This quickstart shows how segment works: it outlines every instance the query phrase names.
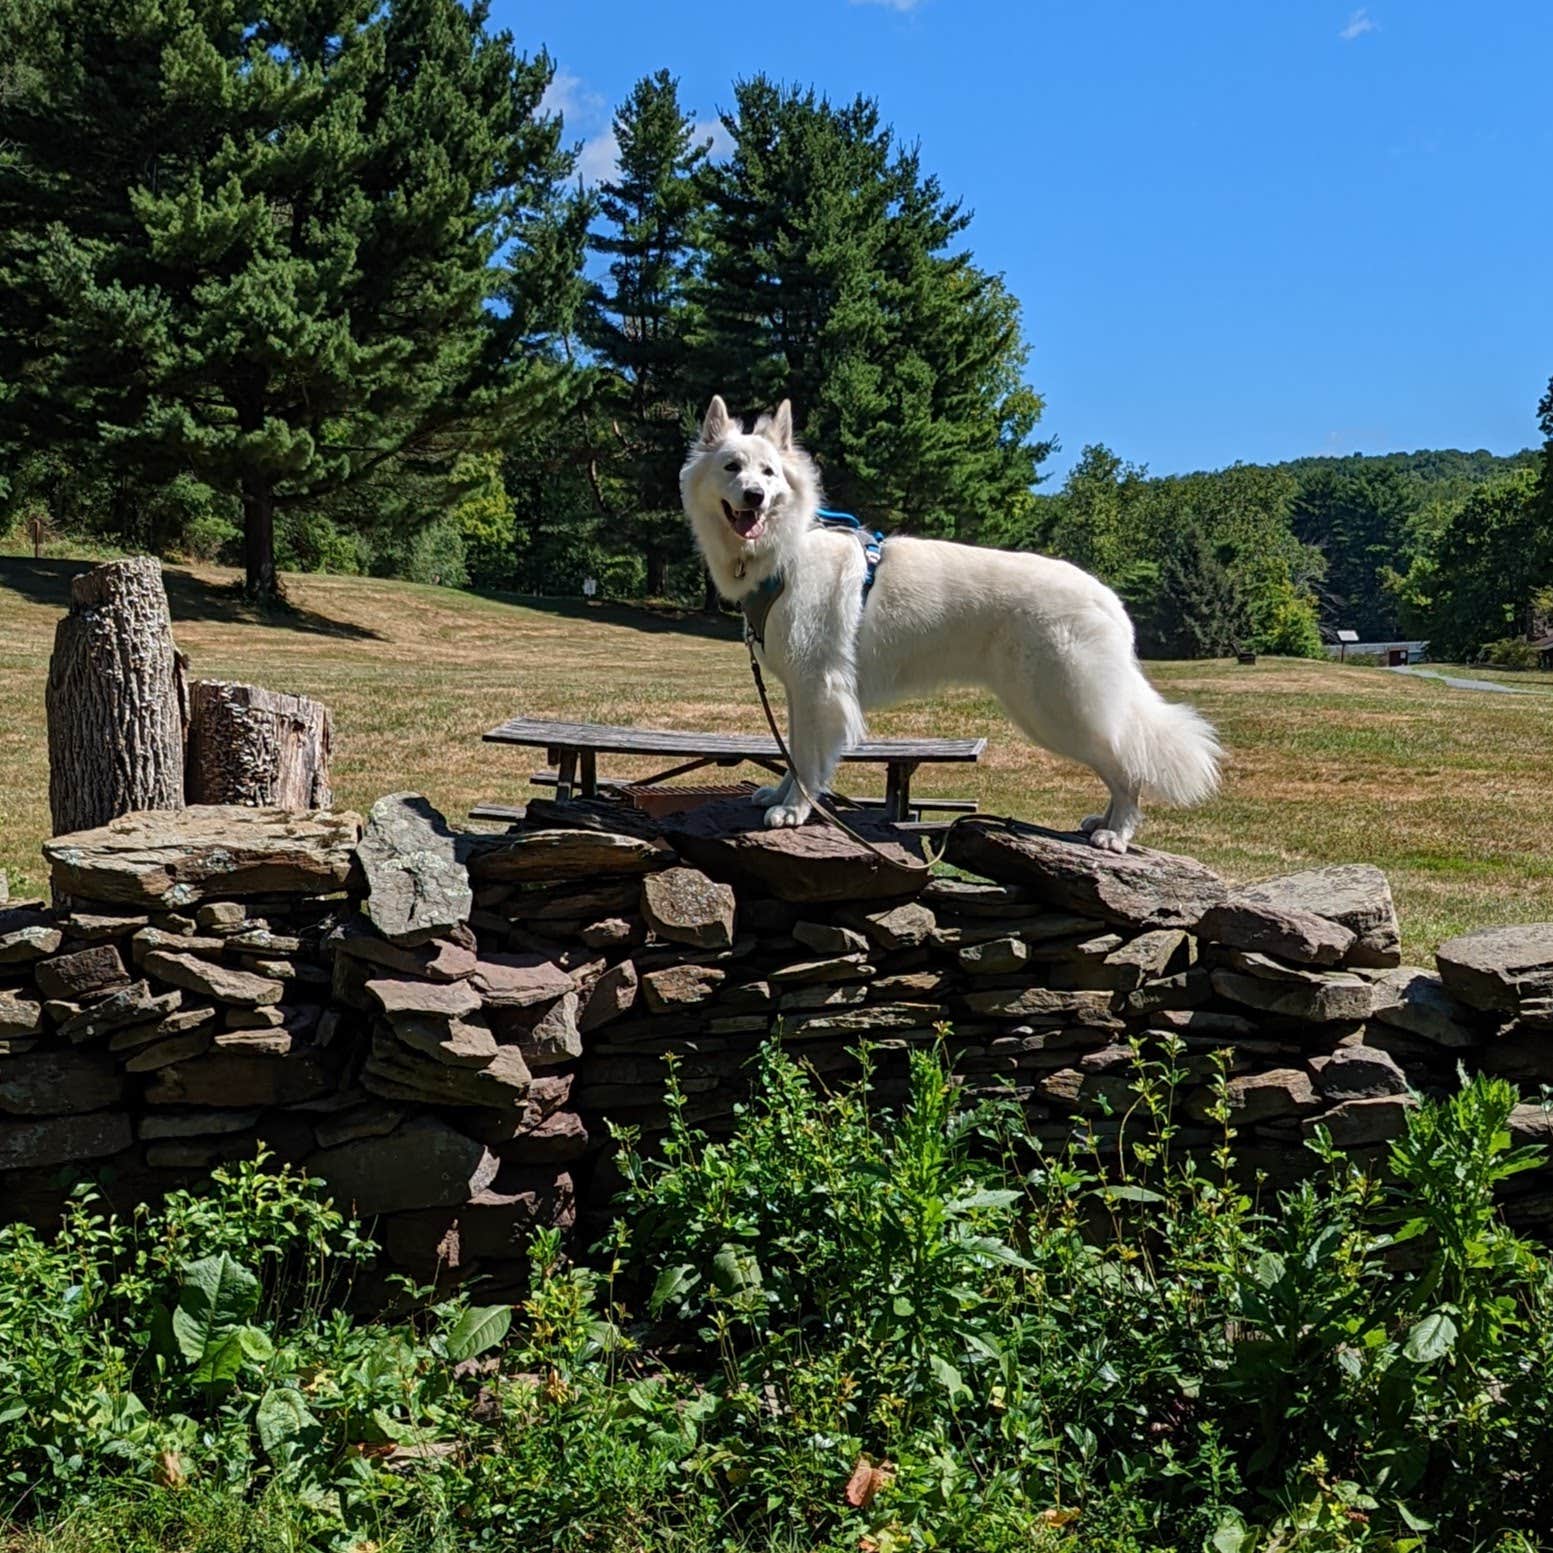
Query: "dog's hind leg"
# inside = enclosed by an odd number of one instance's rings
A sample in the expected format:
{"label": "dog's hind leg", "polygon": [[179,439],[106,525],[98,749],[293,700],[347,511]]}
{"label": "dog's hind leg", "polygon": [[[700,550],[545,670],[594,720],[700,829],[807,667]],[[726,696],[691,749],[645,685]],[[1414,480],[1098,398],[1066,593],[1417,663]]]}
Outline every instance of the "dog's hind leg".
{"label": "dog's hind leg", "polygon": [[794,786],[792,775],[788,772],[778,784],[758,787],[751,797],[751,801],[759,807],[768,808],[774,805],[789,803]]}
{"label": "dog's hind leg", "polygon": [[1141,793],[1136,786],[1106,778],[1111,794],[1111,801],[1104,814],[1085,817],[1079,828],[1089,836],[1092,845],[1103,850],[1125,853],[1143,818],[1139,801]]}

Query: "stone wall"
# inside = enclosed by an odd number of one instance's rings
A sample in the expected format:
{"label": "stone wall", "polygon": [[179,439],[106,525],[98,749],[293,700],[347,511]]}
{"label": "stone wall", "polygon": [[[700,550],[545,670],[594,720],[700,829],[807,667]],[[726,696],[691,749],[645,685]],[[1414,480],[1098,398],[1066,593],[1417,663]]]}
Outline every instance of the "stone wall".
{"label": "stone wall", "polygon": [[[609,1211],[608,1120],[652,1134],[665,1124],[663,1056],[675,1052],[691,1119],[717,1132],[748,1088],[750,1053],[775,1030],[822,1075],[851,1071],[859,1041],[875,1045],[882,1097],[899,1094],[908,1049],[947,1036],[958,1076],[971,1090],[1017,1094],[1038,1137],[1061,1143],[1084,1114],[1104,1142],[1131,1103],[1131,1041],[1178,1036],[1193,1083],[1178,1092],[1179,1148],[1211,1149],[1220,1133],[1207,1117],[1212,1052],[1230,1052],[1229,1097],[1242,1165],[1284,1182],[1310,1163],[1301,1141],[1319,1124],[1344,1148],[1376,1152],[1402,1125],[1414,1093],[1449,1090],[1458,1065],[1509,1075],[1530,1098],[1553,1076],[1553,925],[1483,930],[1443,946],[1437,971],[1400,965],[1396,919],[1385,877],[1364,865],[1320,869],[1235,889],[1194,861],[1144,850],[1119,858],[1039,828],[978,816],[959,823],[946,845],[959,877],[931,876],[914,837],[868,821],[877,854],[820,827],[768,833],[747,804],[718,804],[655,822],[617,805],[531,803],[525,822],[502,835],[455,834],[421,797],[395,794],[361,816],[216,807],[133,816],[47,844],[55,901],[0,906],[0,1204],[7,1215],[49,1223],[73,1180],[92,1173],[120,1208],[203,1178],[218,1162],[251,1154],[258,1140],[320,1176],[378,1226],[391,1262],[408,1270],[516,1274],[530,1227]],[[1553,1173],[1517,1177],[1516,1217],[1535,1227],[1553,1216]],[[1518,1139],[1548,1138],[1544,1108],[1527,1102],[1513,1120]]]}

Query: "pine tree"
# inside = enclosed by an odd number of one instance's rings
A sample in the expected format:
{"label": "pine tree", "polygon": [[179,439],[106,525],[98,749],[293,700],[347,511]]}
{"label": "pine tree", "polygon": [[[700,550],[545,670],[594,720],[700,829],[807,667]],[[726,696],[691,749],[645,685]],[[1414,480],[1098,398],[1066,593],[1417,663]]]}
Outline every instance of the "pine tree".
{"label": "pine tree", "polygon": [[711,140],[697,137],[694,116],[680,106],[676,79],[662,70],[638,81],[612,122],[619,151],[619,171],[599,188],[599,209],[609,226],[591,235],[590,248],[609,259],[608,281],[594,289],[584,337],[605,369],[593,411],[605,452],[625,485],[625,500],[611,517],[612,528],[643,555],[647,593],[662,595],[669,560],[688,557],[692,546],[679,503],[678,476],[695,410],[693,385],[687,379],[686,329],[690,313],[687,291],[696,263],[705,202],[697,175]]}
{"label": "pine tree", "polygon": [[1173,533],[1162,556],[1159,586],[1150,611],[1140,623],[1140,644],[1146,656],[1187,659],[1228,656],[1249,644],[1253,631],[1251,603],[1227,558],[1195,521]]}
{"label": "pine tree", "polygon": [[1393,636],[1398,629],[1396,600],[1382,579],[1387,568],[1402,570],[1408,565],[1408,539],[1417,502],[1403,475],[1395,469],[1360,469],[1318,468],[1302,481],[1291,511],[1292,530],[1301,541],[1319,548],[1327,558],[1327,574],[1321,597],[1323,618],[1331,628],[1354,628],[1365,641]]}
{"label": "pine tree", "polygon": [[971,536],[1027,496],[1048,446],[1029,441],[1041,403],[1024,382],[1018,306],[1000,283],[952,248],[970,219],[922,169],[916,149],[901,150],[866,97],[837,108],[811,91],[783,90],[761,77],[736,87],[736,111],[723,120],[735,144],[731,158],[706,177],[710,204],[706,267],[696,294],[702,317],[696,344],[701,393],[717,391],[747,410],[792,397],[833,501],[886,526]]}
{"label": "pine tree", "polygon": [[518,57],[508,36],[485,31],[485,8],[441,0],[304,0],[259,14],[230,0],[7,0],[28,18],[19,42],[24,67],[0,107],[0,139],[11,147],[0,167],[0,383],[0,441],[70,440],[144,479],[186,471],[241,499],[248,589],[274,593],[276,512],[313,507],[387,466],[418,460],[445,471],[481,427],[491,437],[553,412],[563,376],[524,335],[521,309],[502,317],[488,306],[504,279],[497,256],[543,249],[569,159],[560,149],[560,121],[536,116],[551,64]]}

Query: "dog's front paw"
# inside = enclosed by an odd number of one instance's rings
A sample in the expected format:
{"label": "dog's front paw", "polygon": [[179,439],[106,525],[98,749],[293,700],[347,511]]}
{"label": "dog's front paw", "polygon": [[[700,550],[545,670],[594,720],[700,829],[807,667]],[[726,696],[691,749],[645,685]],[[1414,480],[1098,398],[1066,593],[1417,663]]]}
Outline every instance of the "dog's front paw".
{"label": "dog's front paw", "polygon": [[1098,849],[1124,855],[1128,849],[1128,841],[1120,832],[1102,827],[1096,827],[1089,832],[1089,842]]}
{"label": "dog's front paw", "polygon": [[1084,817],[1079,823],[1079,831],[1086,835],[1091,835],[1105,825],[1106,817],[1103,813]]}
{"label": "dog's front paw", "polygon": [[757,807],[768,808],[778,802],[782,795],[783,784],[764,786],[757,788],[751,796],[751,800]]}
{"label": "dog's front paw", "polygon": [[764,817],[764,823],[767,828],[786,828],[802,826],[811,814],[811,806],[806,802],[787,804],[774,804],[768,808]]}

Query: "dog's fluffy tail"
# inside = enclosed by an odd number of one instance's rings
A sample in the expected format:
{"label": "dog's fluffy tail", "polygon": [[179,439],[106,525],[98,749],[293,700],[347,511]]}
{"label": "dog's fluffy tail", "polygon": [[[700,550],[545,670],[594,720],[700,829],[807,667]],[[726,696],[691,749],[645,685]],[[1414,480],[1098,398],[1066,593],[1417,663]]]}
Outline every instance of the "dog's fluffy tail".
{"label": "dog's fluffy tail", "polygon": [[1140,694],[1136,697],[1122,742],[1121,756],[1129,776],[1146,791],[1173,805],[1186,807],[1203,802],[1218,789],[1222,750],[1213,727],[1189,705],[1163,701],[1139,672]]}

